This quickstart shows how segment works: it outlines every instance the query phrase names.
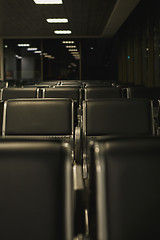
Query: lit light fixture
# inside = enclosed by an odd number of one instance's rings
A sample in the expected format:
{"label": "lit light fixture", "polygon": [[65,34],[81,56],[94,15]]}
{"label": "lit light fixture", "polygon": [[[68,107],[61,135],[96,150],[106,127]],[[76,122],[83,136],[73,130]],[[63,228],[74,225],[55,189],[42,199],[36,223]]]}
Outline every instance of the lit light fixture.
{"label": "lit light fixture", "polygon": [[25,44],[27,43],[23,44],[18,44],[18,47],[29,47],[31,45],[29,44]]}
{"label": "lit light fixture", "polygon": [[68,51],[73,52],[77,52],[79,50],[75,49],[68,49]]}
{"label": "lit light fixture", "polygon": [[18,55],[15,55],[17,59],[22,59],[22,57]]}
{"label": "lit light fixture", "polygon": [[37,51],[37,48],[27,48],[27,51]]}
{"label": "lit light fixture", "polygon": [[69,48],[76,48],[76,46],[72,45],[67,45],[64,47]]}
{"label": "lit light fixture", "polygon": [[37,4],[63,4],[62,0],[35,0],[33,1]]}
{"label": "lit light fixture", "polygon": [[40,54],[42,52],[40,50],[37,50],[33,52],[36,53]]}
{"label": "lit light fixture", "polygon": [[43,57],[49,58],[53,56],[50,55],[46,55]]}
{"label": "lit light fixture", "polygon": [[73,51],[69,53],[73,54],[79,54],[79,52],[77,51]]}
{"label": "lit light fixture", "polygon": [[45,20],[49,23],[67,23],[68,21],[68,19],[66,18],[50,18]]}
{"label": "lit light fixture", "polygon": [[63,44],[74,44],[74,41],[62,41]]}
{"label": "lit light fixture", "polygon": [[71,30],[55,30],[54,33],[57,34],[71,34],[72,33]]}

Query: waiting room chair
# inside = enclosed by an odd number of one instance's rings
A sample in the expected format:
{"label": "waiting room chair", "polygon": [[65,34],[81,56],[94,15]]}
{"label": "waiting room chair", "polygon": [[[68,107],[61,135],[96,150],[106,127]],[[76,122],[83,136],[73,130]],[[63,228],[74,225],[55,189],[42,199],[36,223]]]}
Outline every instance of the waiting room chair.
{"label": "waiting room chair", "polygon": [[97,240],[138,240],[145,239],[147,240],[159,238],[160,234],[160,223],[159,219],[160,213],[160,193],[159,189],[160,183],[160,137],[137,137],[135,138],[130,138],[112,139],[95,143],[93,147],[92,146],[91,157],[92,173],[90,177],[90,203],[89,205],[90,239]]}

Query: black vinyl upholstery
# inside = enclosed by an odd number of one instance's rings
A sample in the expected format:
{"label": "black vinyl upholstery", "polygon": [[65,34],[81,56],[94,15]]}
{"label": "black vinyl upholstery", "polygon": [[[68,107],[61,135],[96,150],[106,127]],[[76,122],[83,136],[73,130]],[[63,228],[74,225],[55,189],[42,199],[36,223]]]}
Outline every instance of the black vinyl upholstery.
{"label": "black vinyl upholstery", "polygon": [[38,96],[38,89],[36,87],[32,88],[17,88],[11,87],[9,88],[5,88],[1,89],[1,100],[5,101],[9,99],[24,98],[37,98]]}
{"label": "black vinyl upholstery", "polygon": [[156,239],[160,237],[160,223],[159,219],[160,213],[160,193],[159,189],[160,183],[160,138],[154,136],[153,138],[117,139],[107,141],[95,144],[93,153],[92,154],[92,164],[94,164],[94,179],[90,179],[92,192],[90,200],[90,227],[91,239],[100,240],[127,240]]}
{"label": "black vinyl upholstery", "polygon": [[77,103],[79,103],[80,93],[80,88],[78,87],[67,87],[59,86],[61,87],[51,88],[46,88],[44,92],[44,97],[47,98],[70,98],[77,101]]}
{"label": "black vinyl upholstery", "polygon": [[30,240],[51,240],[56,239],[69,240],[73,239],[73,209],[72,186],[72,170],[69,146],[65,146],[60,143],[38,141],[25,141],[0,139],[0,222],[0,238],[7,240],[17,239]]}
{"label": "black vinyl upholstery", "polygon": [[87,126],[85,130],[87,136],[105,135],[122,134],[153,134],[153,124],[152,105],[149,100],[139,99],[104,99],[100,100],[89,100],[84,103],[84,116],[85,118],[83,124]]}
{"label": "black vinyl upholstery", "polygon": [[85,100],[88,99],[109,98],[122,98],[122,92],[121,88],[107,87],[103,86],[99,87],[98,86],[96,87],[86,87],[85,90]]}
{"label": "black vinyl upholstery", "polygon": [[131,88],[127,88],[127,97],[130,98],[145,98],[153,100],[157,100],[160,99],[160,87],[152,87],[154,88],[148,87],[129,87]]}
{"label": "black vinyl upholstery", "polygon": [[5,106],[3,126],[3,134],[6,135],[73,135],[73,105],[71,99],[16,99],[14,100],[9,100],[5,102]]}

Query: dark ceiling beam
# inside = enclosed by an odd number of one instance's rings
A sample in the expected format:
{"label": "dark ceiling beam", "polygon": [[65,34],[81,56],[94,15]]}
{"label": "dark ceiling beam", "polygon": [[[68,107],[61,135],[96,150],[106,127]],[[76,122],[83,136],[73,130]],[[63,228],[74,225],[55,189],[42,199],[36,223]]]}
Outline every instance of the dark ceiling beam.
{"label": "dark ceiling beam", "polygon": [[141,0],[117,0],[117,1],[109,18],[102,34],[102,37],[111,37],[117,32],[120,27],[125,21],[137,5],[140,1]]}

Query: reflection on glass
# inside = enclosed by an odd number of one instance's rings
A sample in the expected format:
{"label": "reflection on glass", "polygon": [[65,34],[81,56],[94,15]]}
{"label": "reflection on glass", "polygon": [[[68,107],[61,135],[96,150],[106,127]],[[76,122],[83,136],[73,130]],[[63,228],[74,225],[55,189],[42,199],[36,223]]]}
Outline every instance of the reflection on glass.
{"label": "reflection on glass", "polygon": [[[80,59],[79,46],[79,42],[78,40],[74,40],[50,39],[46,39],[44,40],[43,41],[43,77],[44,81],[57,80],[79,80],[79,63]],[[75,50],[75,48],[77,53],[78,51],[78,57],[73,54]],[[74,45],[75,47],[70,52],[70,46]]]}
{"label": "reflection on glass", "polygon": [[32,39],[22,40],[10,39],[8,40],[4,40],[5,72],[5,81],[9,81],[14,84],[15,82],[21,84],[27,83],[32,84],[36,83],[41,81],[65,79],[69,80],[73,80],[79,79],[79,64],[80,58],[79,45],[79,41],[74,41],[72,40],[68,41],[57,39],[31,40]]}
{"label": "reflection on glass", "polygon": [[40,40],[17,40],[10,39],[4,41],[4,46],[8,46],[6,47],[8,48],[4,47],[4,55],[5,59],[4,63],[5,67],[5,81],[9,81],[14,84],[15,82],[21,84],[25,83],[26,82],[39,82],[41,77],[41,57],[39,52],[39,54],[35,54],[34,50],[39,51],[40,51]]}

